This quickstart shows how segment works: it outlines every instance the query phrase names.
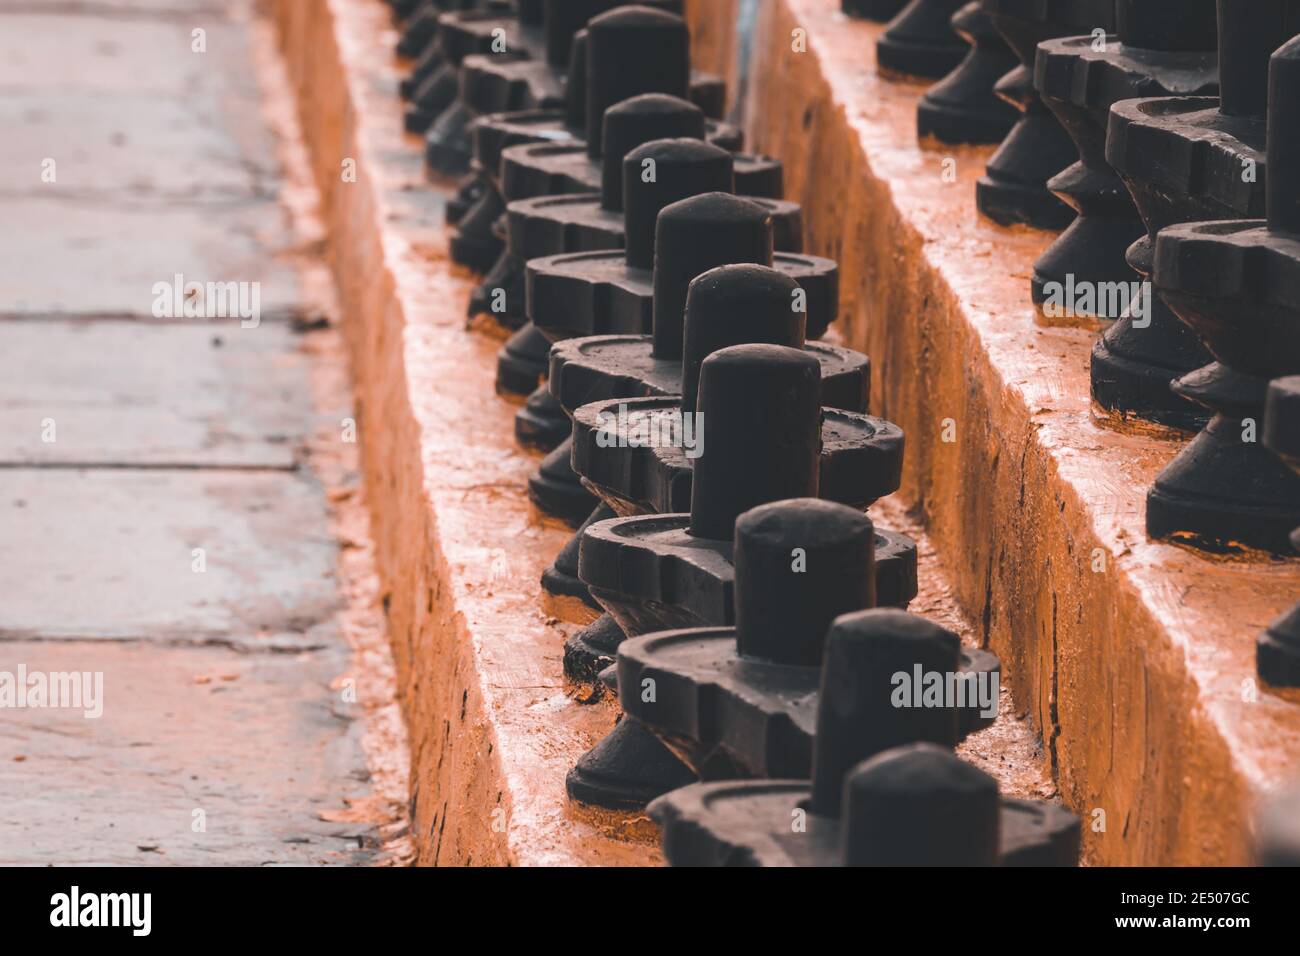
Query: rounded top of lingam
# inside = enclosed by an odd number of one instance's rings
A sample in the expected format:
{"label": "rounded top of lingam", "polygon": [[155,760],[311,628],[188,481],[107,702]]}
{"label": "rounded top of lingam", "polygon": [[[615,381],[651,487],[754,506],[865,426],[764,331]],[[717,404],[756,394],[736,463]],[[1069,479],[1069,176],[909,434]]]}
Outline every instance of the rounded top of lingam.
{"label": "rounded top of lingam", "polygon": [[[692,196],[663,208],[657,219],[654,242],[653,350],[656,358],[682,358],[688,290],[692,280],[717,266],[736,263],[771,264],[773,260],[773,222],[767,209],[745,198],[714,191]],[[730,345],[751,340],[740,339]],[[791,344],[783,339],[776,344]]]}
{"label": "rounded top of lingam", "polygon": [[703,140],[705,132],[705,116],[698,106],[680,97],[658,93],[637,95],[606,109],[603,120],[604,139],[601,175],[601,206],[615,212],[623,210],[623,160],[630,151],[650,141],[681,138]]}
{"label": "rounded top of lingam", "polygon": [[[689,280],[685,301],[681,351],[682,365],[682,406],[687,409],[695,408],[698,395],[699,370],[705,357],[721,348],[748,343],[766,343],[802,349],[806,336],[806,313],[796,308],[800,287],[790,275],[761,264],[736,262],[710,269]],[[672,321],[672,315],[666,309],[662,314],[664,321]],[[751,243],[748,248],[761,251],[761,246]],[[665,250],[661,263],[670,256]]]}
{"label": "rounded top of lingam", "polygon": [[996,779],[958,757],[950,750],[926,742],[891,749],[855,766],[844,783],[844,820],[841,829],[841,852],[844,865],[947,865],[994,866],[998,861],[1001,802]]}
{"label": "rounded top of lingam", "polygon": [[624,157],[622,182],[627,261],[632,267],[650,269],[655,264],[655,232],[660,213],[669,205],[702,193],[732,192],[734,180],[732,155],[721,148],[698,139],[674,138],[650,141],[632,150]]}
{"label": "rounded top of lingam", "polygon": [[690,81],[689,34],[683,18],[663,10],[635,5],[620,7],[593,18],[587,23],[586,59],[586,122],[589,155],[594,158],[603,155],[602,120],[607,107],[636,95],[657,92],[685,98],[688,94]]}
{"label": "rounded top of lingam", "polygon": [[816,666],[821,663],[826,634],[831,622],[841,614],[869,608],[875,604],[874,524],[865,514],[845,505],[816,499],[800,498],[769,503],[747,511],[736,521],[734,543],[736,640],[742,656],[798,666]]}
{"label": "rounded top of lingam", "polygon": [[832,816],[838,816],[845,776],[856,763],[892,747],[922,741],[951,747],[959,738],[959,719],[956,707],[898,706],[899,674],[913,683],[918,675],[937,674],[945,680],[959,671],[961,648],[957,635],[923,618],[899,610],[877,609],[842,615],[834,620],[826,637],[813,764],[813,811]]}

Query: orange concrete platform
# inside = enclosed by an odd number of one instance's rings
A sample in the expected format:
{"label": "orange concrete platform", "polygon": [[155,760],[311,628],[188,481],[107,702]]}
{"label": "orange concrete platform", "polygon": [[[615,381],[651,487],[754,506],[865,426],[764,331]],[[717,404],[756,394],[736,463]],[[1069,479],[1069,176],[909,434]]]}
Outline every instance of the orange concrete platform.
{"label": "orange concrete platform", "polygon": [[[1019,701],[1047,742],[1046,759],[1065,801],[1085,818],[1085,857],[1100,864],[1232,864],[1246,861],[1250,812],[1259,793],[1300,775],[1300,706],[1255,685],[1254,636],[1300,595],[1300,563],[1257,557],[1229,561],[1146,539],[1144,493],[1181,441],[1110,429],[1096,419],[1089,398],[1089,331],[1040,327],[1029,299],[1030,265],[1052,237],[1030,229],[1002,229],[976,215],[973,186],[992,150],[917,143],[914,109],[924,85],[884,81],[875,72],[874,41],[883,28],[840,15],[838,0],[687,0],[697,65],[739,82],[737,17],[742,8],[757,9],[742,115],[750,149],[773,154],[785,162],[787,197],[803,202],[808,251],[840,260],[843,337],[873,357],[873,411],[903,426],[909,441],[902,497],[919,510],[949,572],[958,598],[1008,668]],[[945,182],[945,159],[957,174]]]}
{"label": "orange concrete platform", "polygon": [[[645,864],[659,861],[655,833],[645,817],[588,814],[567,804],[563,776],[578,756],[612,725],[613,708],[580,704],[561,676],[561,647],[568,628],[541,610],[539,575],[566,539],[566,530],[541,518],[526,500],[525,480],[538,459],[513,443],[513,406],[492,394],[498,336],[465,328],[464,313],[473,277],[449,263],[441,208],[450,186],[425,184],[419,139],[402,133],[394,32],[387,7],[378,0],[281,0],[274,4],[282,47],[297,93],[303,130],[322,197],[331,264],[350,350],[377,564],[411,744],[412,839],[423,864]],[[964,743],[961,753],[998,777],[1005,792],[1052,798],[1055,786],[1041,771],[1043,753],[1024,713],[1017,714],[1005,680],[999,722]],[[913,608],[979,642],[980,628],[961,614],[930,544],[902,502],[890,499],[872,508],[875,519],[919,538],[922,590]]]}

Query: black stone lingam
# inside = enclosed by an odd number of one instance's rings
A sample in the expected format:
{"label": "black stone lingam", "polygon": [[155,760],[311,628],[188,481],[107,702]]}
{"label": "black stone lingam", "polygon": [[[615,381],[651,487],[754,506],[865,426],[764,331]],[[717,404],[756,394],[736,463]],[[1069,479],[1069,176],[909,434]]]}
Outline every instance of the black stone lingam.
{"label": "black stone lingam", "polygon": [[[670,202],[705,190],[697,176],[677,181],[671,174],[674,164],[682,168],[687,157],[708,157],[719,177],[731,163],[730,154],[697,140],[676,140],[644,145],[625,156],[625,250],[566,254],[529,260],[527,298],[530,321],[502,349],[501,359],[511,371],[529,366],[538,378],[546,371],[547,345],[538,339],[539,330],[549,342],[577,335],[627,332],[646,333],[653,328],[655,224],[660,210]],[[748,257],[785,271],[799,282],[808,325],[817,337],[824,333],[837,309],[837,269],[830,260],[784,252],[772,256],[770,246]],[[553,484],[566,474],[569,448],[562,443],[543,463],[544,484],[529,485],[538,507],[579,507],[579,498],[552,496]],[[772,200],[747,200],[770,218],[777,212],[790,242],[796,242],[797,206]],[[560,515],[576,525],[590,509],[590,502],[580,514],[566,510]],[[643,182],[648,160],[654,160],[655,182]],[[548,409],[548,414],[561,415],[558,406]],[[718,179],[716,189],[731,190]],[[705,268],[730,260],[711,260]],[[679,293],[684,304],[685,280]]]}
{"label": "black stone lingam", "polygon": [[1291,786],[1279,793],[1272,795],[1260,810],[1256,827],[1256,860],[1258,865],[1269,867],[1300,867],[1300,787]]}
{"label": "black stone lingam", "polygon": [[648,810],[661,827],[664,856],[671,866],[977,866],[1032,867],[1077,865],[1080,840],[1079,819],[1063,808],[1048,803],[999,796],[996,780],[943,748],[928,744],[914,744],[885,752],[855,768],[844,780],[843,814],[814,813],[810,805],[812,790],[807,782],[784,780],[739,781],[693,784],[653,801]]}
{"label": "black stone lingam", "polygon": [[1209,424],[1161,473],[1147,497],[1147,530],[1155,538],[1171,538],[1209,550],[1263,549],[1280,554],[1291,554],[1290,531],[1300,524],[1300,477],[1258,440],[1268,381],[1300,373],[1300,178],[1290,174],[1300,163],[1300,130],[1290,115],[1300,94],[1300,38],[1281,47],[1270,60],[1266,203],[1268,219],[1181,224],[1165,228],[1156,240],[1154,282],[1157,293],[1200,338],[1217,362],[1176,380],[1174,390],[1216,412]]}
{"label": "black stone lingam", "polygon": [[[1264,446],[1278,456],[1293,472],[1300,472],[1300,376],[1290,376],[1270,382],[1266,402],[1263,437]],[[1279,687],[1300,687],[1300,603],[1278,618],[1257,640],[1256,657],[1258,674],[1266,683]],[[1300,551],[1300,527],[1291,532],[1291,544],[1296,551]]]}
{"label": "black stone lingam", "polygon": [[908,0],[841,0],[841,8],[843,13],[852,17],[883,22],[891,20],[906,4]]}
{"label": "black stone lingam", "polygon": [[[654,190],[641,188],[625,197],[626,248],[621,252],[570,253],[530,260],[527,265],[527,307],[530,320],[552,341],[595,335],[652,333],[655,280],[655,227],[660,209],[653,198]],[[789,252],[756,251],[754,261],[770,265],[796,279],[804,293],[808,338],[820,338],[834,319],[838,308],[838,270],[833,260]],[[624,162],[640,170],[638,151],[632,151]]]}
{"label": "black stone lingam", "polygon": [[[710,353],[736,344],[765,343],[804,349],[819,359],[823,405],[865,413],[871,368],[867,357],[850,350],[806,341],[804,316],[793,308],[799,288],[792,278],[762,265],[736,264],[710,268],[719,258],[747,259],[756,248],[770,248],[770,225],[751,205],[717,194],[682,201],[661,215],[656,273],[663,269],[667,278],[657,281],[654,322],[677,324],[685,307],[685,336],[662,336],[657,354],[655,336],[603,336],[563,341],[552,348],[550,390],[570,417],[582,405],[599,400],[675,395],[682,407],[695,407],[700,364]],[[589,682],[603,667],[613,663],[613,651],[621,637],[603,619],[566,645],[566,675]],[[590,606],[599,606],[577,579],[580,538],[592,521],[588,519],[543,578],[544,590],[550,583],[563,586],[563,594],[582,593]],[[883,574],[897,576],[897,569],[882,564]],[[598,509],[606,518],[614,516],[604,502]],[[896,592],[907,590],[896,583],[886,587]],[[883,547],[891,548],[890,538],[883,538]],[[679,290],[689,285],[685,297]]]}
{"label": "black stone lingam", "polygon": [[[1135,100],[1117,103],[1111,109],[1105,158],[1126,183],[1148,232],[1128,250],[1127,261],[1144,281],[1150,278],[1156,236],[1160,230],[1175,223],[1263,217],[1268,60],[1272,52],[1300,31],[1300,0],[1264,0],[1248,4],[1219,0],[1219,99],[1185,97]],[[1123,315],[1094,346],[1091,365],[1092,396],[1099,408],[1121,420],[1133,417],[1184,430],[1199,430],[1209,418],[1205,408],[1171,390],[1168,383],[1212,361],[1196,336],[1157,296],[1145,295],[1146,314]]]}
{"label": "black stone lingam", "polygon": [[[621,212],[621,160],[628,150],[647,141],[665,138],[703,138],[734,153],[742,141],[734,128],[706,120],[698,105],[664,94],[643,94],[609,108],[605,120],[605,156],[595,160],[589,156],[583,142],[524,144],[506,149],[501,153],[501,192],[509,200],[565,196],[571,201],[575,194],[602,194],[602,206],[617,200]],[[498,323],[512,330],[524,322],[523,308],[525,263],[527,258],[564,251],[564,247],[547,246],[545,252],[520,256],[519,247],[508,248],[512,232],[518,237],[524,222],[518,217],[506,225],[507,247],[469,300],[470,317],[488,311]],[[779,199],[783,191],[782,163],[768,157],[733,155],[734,186],[740,194]],[[494,299],[508,303],[504,310],[495,307]],[[497,289],[505,290],[504,297],[497,297]]]}
{"label": "black stone lingam", "polygon": [[[1047,325],[1087,324],[1090,321],[1116,321],[1131,298],[1141,299],[1125,254],[1130,245],[1145,231],[1137,209],[1120,178],[1105,159],[1107,123],[1112,103],[1137,97],[1212,95],[1218,92],[1215,0],[1116,0],[1117,34],[1098,39],[1093,34],[1046,41],[1038,47],[1034,86],[1078,148],[1079,160],[1048,182],[1048,189],[1079,213],[1068,227],[1036,262],[1030,292]],[[1116,289],[1137,289],[1139,296],[1101,294]]]}
{"label": "black stone lingam", "polygon": [[[681,620],[711,624],[726,624],[731,611],[730,581],[718,588],[707,611],[696,598],[695,587],[679,576],[657,578],[673,592],[660,594],[643,573],[659,558],[655,548],[664,542],[649,542],[647,523],[665,520],[677,530],[669,530],[670,548],[683,542],[714,581],[730,577],[730,551],[735,519],[748,508],[789,497],[812,497],[817,495],[821,454],[820,363],[802,350],[770,345],[741,345],[717,351],[704,361],[698,411],[708,423],[709,447],[700,449],[700,471],[692,497],[692,514],[616,520],[591,524],[581,546],[580,577],[628,635],[666,628]],[[624,717],[612,733],[579,761],[565,782],[573,799],[612,808],[638,808],[651,798],[694,778],[677,760],[667,761],[668,750],[636,720]],[[602,543],[592,552],[592,534],[611,532],[617,538],[627,529],[626,550],[618,549],[617,567],[600,569]],[[880,458],[901,460],[902,434],[889,425],[864,440],[877,445]],[[872,467],[863,467],[859,475],[863,484],[873,484]],[[604,570],[604,594],[593,585],[593,576]],[[642,601],[638,591],[659,594],[655,605]],[[678,599],[694,604],[693,612],[673,604]],[[878,560],[898,563],[896,556],[882,557],[878,549]],[[622,528],[630,519],[640,525]]]}
{"label": "black stone lingam", "polygon": [[[640,216],[646,216],[652,232],[655,218],[663,206],[692,195],[721,189],[730,192],[733,181],[731,154],[697,139],[680,138],[650,141],[628,152],[622,159],[637,156],[637,163],[626,168],[625,177],[632,180],[634,207],[629,216],[634,228]],[[527,393],[535,389],[546,373],[549,342],[534,326],[526,325],[501,349],[498,366],[498,390]],[[585,230],[568,237],[577,245],[598,250],[609,250],[617,256],[624,244],[625,216],[621,211],[603,210],[599,200],[589,196],[575,196],[591,214]],[[516,255],[522,257],[533,251],[522,234],[525,223],[516,216]],[[655,182],[641,184],[643,169],[654,169]],[[567,238],[561,230],[560,240]]]}
{"label": "black stone lingam", "polygon": [[1008,133],[1016,121],[1016,110],[994,93],[994,86],[1001,77],[1016,66],[1017,60],[976,0],[970,0],[952,16],[952,28],[970,47],[962,62],[943,79],[928,90],[919,103],[917,113],[918,137],[933,136],[944,143],[997,143]]}
{"label": "black stone lingam", "polygon": [[[770,226],[758,212],[723,194],[710,194],[672,205],[660,219],[654,310],[655,334],[599,336],[565,340],[551,347],[549,389],[570,415],[584,405],[608,400],[681,395],[685,408],[696,404],[700,363],[711,353],[727,346],[762,342],[804,349],[819,360],[822,371],[822,404],[859,413],[867,410],[871,366],[867,356],[849,349],[806,340],[806,317],[796,308],[800,287],[792,277],[762,264],[747,264],[743,261],[765,245]],[[681,325],[684,310],[684,329],[663,332],[662,324]],[[735,258],[736,263],[714,267],[716,260]]]}
{"label": "black stone lingam", "polygon": [[[574,35],[585,27],[588,20],[621,5],[627,5],[628,0],[578,0],[572,3],[561,0],[546,0],[542,6],[540,20],[545,56],[533,59],[522,59],[519,53],[468,56],[461,64],[460,95],[471,112],[478,116],[504,112],[563,109],[565,102],[565,74],[569,67]],[[679,13],[680,5],[658,2],[651,5]]]}
{"label": "black stone lingam", "polygon": [[[734,544],[735,626],[666,631],[629,639],[618,647],[617,679],[623,711],[647,727],[700,776],[731,765],[741,777],[810,778],[818,694],[827,629],[839,615],[875,607],[874,526],[869,518],[849,507],[814,499],[791,499],[756,507],[736,520]],[[952,651],[945,670],[922,674],[897,668],[898,661],[876,660],[861,677],[863,688],[904,687],[895,700],[913,708],[929,688],[928,708],[957,710],[952,739],[935,741],[952,745],[971,732],[991,725],[998,711],[999,661],[989,652],[961,649],[958,637],[934,625],[917,624]],[[912,627],[914,619],[897,611],[897,619]]]}
{"label": "black stone lingam", "polygon": [[958,716],[954,709],[895,707],[896,688],[890,675],[951,670],[958,652],[957,637],[920,618],[894,611],[868,610],[837,617],[827,635],[817,710],[811,780],[770,779],[696,784],[660,797],[649,806],[650,815],[661,826],[664,852],[670,865],[721,866],[933,865],[1074,866],[1081,844],[1079,819],[1059,805],[1000,797],[996,781],[951,752]]}
{"label": "black stone lingam", "polygon": [[[414,92],[404,117],[405,127],[409,132],[424,133],[448,116],[452,110],[464,116],[464,108],[456,106],[460,88],[460,73],[464,59],[476,55],[504,55],[512,59],[532,59],[540,55],[544,46],[540,4],[529,2],[514,10],[500,7],[439,13],[436,17],[436,37],[430,41],[436,43],[441,59],[439,67],[424,79]],[[426,160],[439,160],[444,145],[439,141],[432,157],[426,152]],[[441,166],[430,166],[443,174],[449,171]]]}
{"label": "black stone lingam", "polygon": [[982,7],[1021,62],[996,85],[996,92],[1023,114],[986,166],[985,174],[977,183],[976,199],[979,212],[1002,225],[1027,224],[1042,229],[1059,230],[1068,226],[1074,212],[1048,190],[1045,183],[1078,157],[1069,138],[1034,90],[1033,69],[1038,44],[1046,40],[1115,29],[1114,0],[982,0]]}
{"label": "black stone lingam", "polygon": [[[719,189],[730,190],[732,181],[732,158],[729,153],[697,139],[653,140],[626,154],[627,194],[632,204],[629,220],[634,228],[644,216],[651,228],[660,208],[682,198]],[[530,496],[539,509],[578,525],[595,504],[569,469],[569,447],[562,443],[553,449],[529,483]],[[508,340],[498,357],[498,390],[511,390],[511,386],[527,384],[532,391],[546,374],[550,342],[535,324],[528,323]],[[561,435],[568,418],[542,387],[540,396],[522,411],[516,422],[516,437],[530,444],[547,435],[542,429],[556,422],[549,434]],[[617,249],[623,242],[623,229],[613,230],[624,217],[616,212],[601,217],[598,211],[591,220],[606,227],[603,233],[591,227],[584,241],[591,246]],[[654,169],[654,182],[643,183],[643,169]],[[798,207],[791,204],[786,204],[797,222]]]}
{"label": "black stone lingam", "polygon": [[[589,169],[597,176],[603,143],[594,147],[585,138],[587,129],[600,126],[603,115],[588,116],[593,100],[586,92],[592,82],[636,91],[631,95],[664,91],[679,96],[688,91],[693,102],[704,103],[720,98],[721,80],[701,75],[691,76],[689,90],[678,91],[674,76],[689,72],[687,28],[681,18],[661,10],[639,6],[613,10],[601,16],[594,41],[586,28],[574,36],[564,110],[539,110],[493,114],[479,118],[474,124],[473,143],[474,163],[487,181],[478,206],[465,215],[460,234],[452,242],[452,259],[483,272],[491,267],[479,265],[486,254],[496,263],[503,246],[489,234],[506,201],[559,192],[596,190],[572,174]],[[738,149],[742,138],[735,129],[711,122],[706,125],[706,137],[724,147]],[[665,39],[658,62],[646,63],[644,44]],[[478,253],[471,262],[460,257],[462,245],[468,254]],[[481,295],[470,302],[472,311],[482,307]],[[640,59],[628,53],[639,49]]]}
{"label": "black stone lingam", "polygon": [[[584,155],[586,170],[567,170],[561,174],[565,179],[529,185],[546,191],[519,190],[517,182],[502,190],[510,202],[508,206],[509,236],[518,242],[512,251],[525,260],[563,252],[619,248],[623,246],[624,157],[634,148],[654,140],[677,138],[704,140],[704,116],[695,106],[675,97],[649,93],[609,108],[604,125],[606,139],[603,156],[596,163]],[[767,208],[772,217],[778,249],[797,251],[801,246],[800,205],[781,200],[782,170],[780,160],[732,154],[733,180],[737,194],[746,195]],[[571,184],[581,187],[561,192],[546,188]],[[531,198],[511,199],[518,191],[529,191]],[[635,171],[638,179],[648,174],[644,168]],[[545,166],[533,166],[527,167],[534,172],[545,170]]]}
{"label": "black stone lingam", "polygon": [[[525,263],[530,259],[567,252],[620,249],[624,246],[623,193],[625,189],[623,159],[633,149],[650,141],[678,138],[704,139],[705,123],[703,112],[685,100],[660,94],[644,94],[609,108],[605,118],[604,154],[597,163],[575,148],[589,171],[566,170],[560,180],[545,185],[559,187],[578,178],[582,189],[556,193],[551,191],[508,203],[507,212],[507,249],[474,298],[505,305],[491,314],[503,325],[517,327],[525,317]],[[801,240],[801,210],[798,204],[780,200],[782,163],[767,158],[733,155],[733,180],[737,194],[751,196],[772,215],[778,249],[796,250]],[[637,181],[647,174],[644,168],[632,171]],[[526,168],[536,171],[543,167],[534,165]]]}
{"label": "black stone lingam", "polygon": [[[399,40],[399,44],[409,43],[419,48],[409,53],[398,53],[415,59],[414,66],[398,85],[402,99],[410,100],[425,82],[446,63],[437,33],[437,20],[440,13],[458,10],[472,10],[483,9],[487,4],[482,0],[402,0],[401,4],[394,4],[394,15],[404,39],[408,30],[423,31],[427,33],[421,42]],[[422,25],[416,26],[416,19],[426,20]]]}
{"label": "black stone lingam", "polygon": [[[623,248],[624,157],[642,143],[678,136],[672,132],[659,135],[652,124],[645,124],[645,109],[639,109],[629,133],[640,128],[640,135],[629,135],[627,147],[612,151],[608,142],[601,161],[604,167],[600,193],[573,193],[538,195],[531,199],[520,199],[507,205],[507,249],[524,261],[567,252]],[[795,252],[802,248],[801,205],[772,196],[741,192],[741,182],[752,183],[755,178],[737,176],[736,166],[745,166],[747,173],[759,165],[765,171],[761,179],[765,191],[769,185],[780,186],[781,161],[757,157],[732,155],[733,181],[737,195],[747,196],[771,215],[776,249]],[[632,170],[639,181],[650,173],[644,168]],[[692,142],[703,142],[703,136],[687,134]],[[663,97],[688,106],[685,100]],[[627,104],[651,98],[640,96]]]}
{"label": "black stone lingam", "polygon": [[419,58],[430,47],[438,46],[439,19],[442,14],[470,11],[485,11],[504,17],[518,15],[525,18],[536,16],[541,6],[541,0],[527,0],[517,6],[503,0],[405,0],[401,3],[394,5],[395,16],[400,28],[396,51],[398,55],[407,58]]}
{"label": "black stone lingam", "polygon": [[[662,287],[676,299],[662,306],[669,314],[683,315],[686,285],[698,272],[676,274],[669,270],[655,270],[655,222],[660,208],[662,183],[651,190],[638,179],[635,191],[626,194],[627,249],[621,253],[576,253],[531,260],[528,265],[529,281],[528,302],[533,325],[553,342],[574,336],[653,332],[656,288]],[[769,264],[792,277],[801,286],[796,305],[805,309],[807,326],[822,334],[834,316],[837,272],[833,261],[787,253],[772,254],[770,244],[748,251],[740,260]],[[736,259],[715,257],[686,237],[677,246],[683,253],[672,259],[672,268],[704,269]],[[748,219],[771,218],[767,210],[747,199],[713,199],[714,207],[729,206],[732,224],[738,223],[736,208],[748,209]],[[545,463],[554,474],[570,458],[570,443],[559,445]],[[624,162],[631,171],[640,170],[643,147],[630,153]],[[681,337],[681,324],[658,329],[658,338]],[[718,253],[735,248],[733,243],[719,246]],[[693,148],[697,151],[711,147],[696,143]]]}
{"label": "black stone lingam", "polygon": [[[590,525],[583,536],[578,574],[595,598],[631,633],[731,623],[731,546],[736,516],[754,506],[787,497],[820,497],[864,509],[877,499],[896,490],[901,474],[903,435],[896,425],[862,414],[820,406],[822,365],[812,353],[784,346],[751,343],[714,351],[703,361],[695,415],[683,415],[679,397],[594,403],[575,413],[574,467],[607,504],[624,518]],[[876,592],[879,603],[905,607],[916,593],[915,546],[906,536],[876,531]],[[639,405],[655,402],[650,414],[643,414]]]}
{"label": "black stone lingam", "polygon": [[503,112],[562,108],[564,101],[562,74],[556,72],[545,59],[525,59],[518,53],[476,54],[465,58],[461,65],[459,80],[459,96],[474,117]]}
{"label": "black stone lingam", "polygon": [[967,46],[952,28],[951,19],[966,0],[912,0],[892,20],[877,42],[876,52],[878,66],[883,72],[927,78],[940,78],[953,70],[966,56]]}

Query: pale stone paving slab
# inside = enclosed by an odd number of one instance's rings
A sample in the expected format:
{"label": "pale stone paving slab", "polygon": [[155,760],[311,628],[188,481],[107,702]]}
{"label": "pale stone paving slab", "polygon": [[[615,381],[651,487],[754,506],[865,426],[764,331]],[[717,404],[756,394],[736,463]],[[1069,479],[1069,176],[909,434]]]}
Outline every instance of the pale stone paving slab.
{"label": "pale stone paving slab", "polygon": [[230,324],[153,324],[141,321],[52,321],[0,321],[0,335],[6,346],[0,353],[0,465],[124,465],[289,469],[295,466],[302,438],[313,420],[302,399],[307,385],[306,358],[296,351],[296,337],[285,324],[267,324],[251,330]]}
{"label": "pale stone paving slab", "polygon": [[[227,14],[196,12],[193,18],[116,18],[95,15],[92,7],[83,15],[50,15],[3,12],[4,56],[0,58],[0,95],[15,90],[50,92],[73,90],[148,93],[184,98],[229,95],[243,96],[242,106],[256,109],[257,87],[250,68],[251,55],[245,28],[229,22]],[[193,29],[204,29],[206,52],[193,51]]]}
{"label": "pale stone paving slab", "polygon": [[[230,127],[221,101],[160,96],[153,92],[104,92],[96,90],[71,90],[56,92],[12,92],[0,95],[0,128],[7,132],[0,140],[0,193],[18,196],[77,197],[84,200],[91,191],[112,204],[153,200],[160,203],[246,200],[257,195],[270,200],[268,213],[275,214],[274,201],[267,193],[275,184],[276,172],[270,163],[270,136],[262,135],[267,150],[250,156]],[[40,179],[46,159],[55,160],[53,184]]]}
{"label": "pale stone paving slab", "polygon": [[216,212],[199,206],[122,206],[41,198],[5,200],[6,228],[0,232],[0,314],[151,316],[157,282],[171,283],[178,272],[186,282],[256,283],[262,321],[275,321],[297,311],[299,299],[293,265],[274,256],[289,243],[284,224],[272,208],[260,203],[228,206]]}
{"label": "pale stone paving slab", "polygon": [[[380,861],[379,827],[393,820],[392,797],[377,792],[370,771],[391,783],[367,742],[374,728],[345,700],[343,678],[358,675],[356,551],[364,529],[340,530],[348,549],[342,558],[316,468],[343,455],[322,445],[321,408],[330,408],[330,442],[349,413],[342,374],[329,372],[329,395],[286,316],[310,316],[299,279],[303,244],[281,201],[284,122],[266,118],[251,0],[0,0],[0,201],[7,212],[0,249],[0,679],[19,673],[84,672],[103,675],[103,715],[89,720],[80,710],[9,707],[0,710],[0,864],[354,864]],[[242,329],[239,318],[155,317],[155,283],[171,283],[178,272],[188,281],[259,283],[261,325]],[[207,53],[191,51],[193,28],[206,30]],[[331,499],[338,503],[338,463],[328,466]],[[54,182],[40,180],[46,158],[56,162]],[[362,665],[360,684],[384,681]]]}
{"label": "pale stone paving slab", "polygon": [[[0,547],[0,655],[6,639],[135,639],[181,643],[230,642],[246,648],[295,648],[321,643],[311,632],[338,606],[333,577],[335,545],[328,532],[320,487],[306,477],[277,472],[0,469],[0,521],[5,528]],[[195,549],[202,549],[203,572],[195,572]]]}
{"label": "pale stone paving slab", "polygon": [[84,709],[12,709],[0,723],[0,864],[226,865],[365,863],[374,842],[366,827],[341,820],[341,796],[364,798],[366,768],[339,692],[328,685],[348,664],[340,641],[327,650],[287,656],[234,656],[221,649],[161,648],[151,645],[0,643],[0,670],[23,664],[33,673],[103,673],[102,716],[87,719]]}

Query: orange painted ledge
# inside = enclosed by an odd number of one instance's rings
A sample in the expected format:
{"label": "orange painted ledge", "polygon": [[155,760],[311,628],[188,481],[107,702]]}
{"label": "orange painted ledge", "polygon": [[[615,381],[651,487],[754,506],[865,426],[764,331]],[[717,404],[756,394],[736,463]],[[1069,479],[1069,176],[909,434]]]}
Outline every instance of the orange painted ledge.
{"label": "orange painted ledge", "polygon": [[[1300,705],[1255,685],[1254,637],[1300,596],[1300,562],[1258,558],[1228,561],[1146,538],[1145,493],[1181,440],[1114,431],[1093,417],[1088,372],[1093,332],[1038,326],[1029,297],[1030,266],[1052,236],[1031,229],[1004,229],[977,216],[973,186],[992,150],[917,143],[914,111],[924,85],[884,81],[876,72],[873,46],[882,27],[843,17],[837,0],[761,0],[748,67],[738,67],[737,0],[687,0],[697,66],[724,74],[734,92],[742,68],[747,92],[742,114],[749,149],[777,156],[785,162],[787,197],[803,202],[808,251],[840,260],[843,338],[873,357],[873,410],[904,427],[909,447],[901,497],[920,511],[964,610],[981,625],[983,639],[1000,654],[1018,700],[1046,741],[1046,759],[1065,802],[1085,818],[1085,859],[1096,864],[1235,864],[1249,861],[1250,817],[1259,794],[1300,776]],[[943,182],[943,159],[956,159],[957,182]],[[794,29],[806,30],[807,52],[793,50]],[[955,442],[941,441],[946,419],[955,424]]]}

